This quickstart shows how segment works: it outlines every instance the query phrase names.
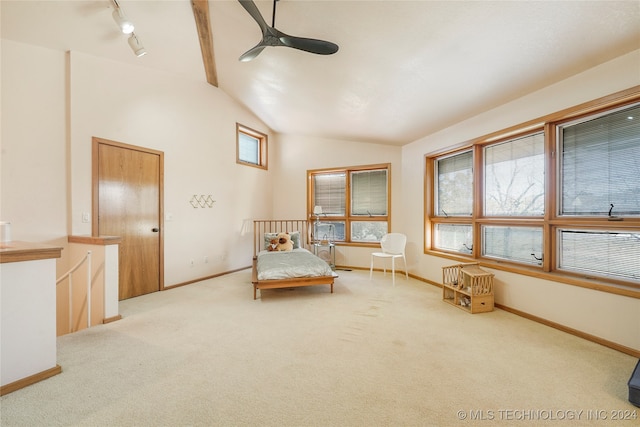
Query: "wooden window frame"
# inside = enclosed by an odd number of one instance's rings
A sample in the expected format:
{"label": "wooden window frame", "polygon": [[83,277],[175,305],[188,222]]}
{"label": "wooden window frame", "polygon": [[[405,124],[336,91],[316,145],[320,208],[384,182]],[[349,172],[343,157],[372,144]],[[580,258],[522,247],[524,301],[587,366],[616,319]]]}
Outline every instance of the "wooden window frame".
{"label": "wooden window frame", "polygon": [[[640,232],[640,217],[624,216],[622,220],[612,223],[605,217],[567,217],[559,214],[559,171],[557,150],[558,146],[558,127],[567,123],[599,114],[611,112],[640,102],[640,85],[629,89],[545,116],[465,142],[454,147],[425,155],[424,246],[424,253],[463,262],[478,262],[486,267],[597,290],[633,297],[640,298],[640,283],[610,278],[593,277],[586,274],[559,270],[557,264],[558,253],[557,230],[562,229],[592,229],[618,230]],[[483,150],[485,146],[512,140],[544,130],[545,144],[545,211],[542,217],[483,217],[484,166]],[[446,217],[436,215],[434,195],[436,191],[435,162],[438,158],[473,149],[474,186],[473,214],[469,217]],[[544,239],[543,244],[544,258],[540,267],[481,257],[481,232],[482,225],[520,226],[542,227]],[[435,224],[471,224],[473,231],[473,249],[471,255],[437,249],[433,245]]]}
{"label": "wooden window frame", "polygon": [[[351,223],[365,220],[365,217],[351,215],[351,186],[350,173],[355,172],[378,170],[386,170],[387,174],[387,215],[375,215],[367,218],[366,221],[382,221],[387,222],[387,232],[391,233],[391,163],[378,164],[337,168],[331,168],[307,170],[307,217],[312,221],[318,220],[330,222],[334,221],[338,222],[345,221],[345,241],[339,240],[335,244],[347,246],[370,247],[379,247],[379,242],[351,242]],[[317,217],[314,213],[314,183],[313,176],[317,174],[328,174],[331,173],[346,173],[345,206],[345,215],[327,217],[323,216]]]}
{"label": "wooden window frame", "polygon": [[[247,166],[268,170],[268,135],[261,132],[238,123],[236,123],[236,163]],[[241,133],[257,139],[259,142],[258,152],[259,162],[258,164],[244,161],[240,159],[240,137]]]}

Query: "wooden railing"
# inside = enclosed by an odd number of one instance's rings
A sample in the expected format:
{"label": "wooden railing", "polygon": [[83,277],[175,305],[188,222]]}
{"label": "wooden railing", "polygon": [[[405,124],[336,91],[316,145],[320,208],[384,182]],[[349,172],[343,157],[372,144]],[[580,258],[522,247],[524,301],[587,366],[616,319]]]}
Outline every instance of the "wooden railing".
{"label": "wooden railing", "polygon": [[87,328],[91,327],[91,270],[92,272],[91,263],[91,258],[92,252],[87,250],[87,254],[74,266],[66,273],[56,280],[56,286],[67,278],[68,278],[68,290],[69,308],[68,306],[69,314],[69,333],[73,332],[73,294],[72,290],[73,288],[72,275],[86,260],[87,264],[87,299],[86,297],[87,305]]}

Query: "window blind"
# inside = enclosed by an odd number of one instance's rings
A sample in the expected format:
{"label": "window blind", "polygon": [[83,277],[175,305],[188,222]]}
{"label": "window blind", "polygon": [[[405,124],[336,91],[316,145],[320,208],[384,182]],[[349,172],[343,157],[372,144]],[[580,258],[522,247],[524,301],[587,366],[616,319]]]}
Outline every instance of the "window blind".
{"label": "window blind", "polygon": [[484,226],[482,228],[482,255],[489,257],[531,264],[541,264],[543,245],[543,228],[533,227]]}
{"label": "window blind", "polygon": [[351,172],[351,214],[355,216],[360,215],[364,215],[368,216],[375,215],[387,215],[387,170],[372,170],[370,171],[359,171]]}
{"label": "window blind", "polygon": [[342,216],[346,215],[346,173],[328,173],[326,174],[318,174],[314,175],[314,206],[321,206],[323,210],[323,214],[329,216]]}
{"label": "window blind", "polygon": [[259,151],[260,143],[259,139],[251,136],[244,133],[239,133],[239,151],[238,156],[240,161],[241,161],[258,165],[260,164]]}
{"label": "window blind", "polygon": [[613,203],[612,215],[640,215],[640,106],[639,105],[584,122],[561,128],[562,158],[562,190],[561,215],[607,215]]}
{"label": "window blind", "polygon": [[470,151],[439,159],[436,164],[437,186],[436,209],[437,215],[450,216],[468,216],[472,214],[473,196],[473,159],[472,152]]}
{"label": "window blind", "polygon": [[560,249],[559,268],[569,270],[583,272],[587,274],[599,276],[620,278],[640,282],[640,233],[634,232],[614,231],[568,230],[559,230]]}
{"label": "window blind", "polygon": [[473,244],[473,230],[471,225],[457,224],[436,224],[435,229],[435,233],[434,246],[439,249],[461,252],[462,253],[471,253]]}

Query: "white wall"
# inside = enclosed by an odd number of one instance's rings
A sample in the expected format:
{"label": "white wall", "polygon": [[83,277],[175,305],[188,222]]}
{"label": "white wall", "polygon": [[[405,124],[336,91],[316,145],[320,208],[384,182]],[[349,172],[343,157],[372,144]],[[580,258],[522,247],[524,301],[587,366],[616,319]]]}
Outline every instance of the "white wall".
{"label": "white wall", "polygon": [[[37,47],[1,40],[1,120],[0,159],[0,220],[12,222],[12,240],[44,243],[63,248],[67,248],[67,208],[70,196],[67,190],[67,178],[66,167],[68,161],[66,131],[65,57],[63,53]],[[68,251],[63,250],[60,258],[56,260],[56,274],[60,276],[68,270]]]}
{"label": "white wall", "polygon": [[[441,266],[451,262],[423,254],[424,154],[640,84],[640,51],[636,51],[540,91],[399,148],[361,142],[322,139],[306,136],[272,134],[263,123],[214,87],[173,75],[105,60],[73,52],[69,55],[2,39],[2,138],[0,220],[13,222],[13,239],[43,242],[66,241],[67,234],[90,234],[90,224],[81,223],[81,212],[91,212],[91,137],[94,136],[165,151],[165,212],[173,214],[173,220],[165,222],[165,286],[250,265],[252,250],[250,236],[239,236],[243,218],[302,218],[306,213],[306,169],[392,162],[392,229],[408,234],[408,257],[410,273],[440,282]],[[559,283],[496,271],[497,301],[514,308],[635,349],[640,349],[640,300],[579,288]],[[235,121],[270,134],[269,171],[235,165]],[[338,248],[338,264],[368,267],[370,249]],[[212,209],[193,209],[188,201],[193,194],[212,194],[217,201]],[[209,256],[211,263],[203,264],[203,256]],[[189,267],[189,259],[197,260],[195,267]]]}
{"label": "white wall", "polygon": [[[72,226],[74,234],[90,234],[90,224],[81,223],[81,212],[91,212],[91,137],[95,136],[163,151],[165,156],[164,193],[165,223],[165,286],[251,265],[250,238],[241,238],[240,234],[243,218],[271,216],[271,172],[236,164],[236,121],[269,134],[269,129],[253,115],[230,99],[225,93],[203,81],[193,81],[142,67],[136,67],[72,52],[70,60],[71,82],[71,126]],[[216,201],[212,208],[193,208],[189,201],[193,195],[211,195]],[[166,214],[171,214],[172,220],[166,220]],[[190,259],[195,261],[194,267],[190,267]],[[210,262],[203,262],[206,255]]]}
{"label": "white wall", "polygon": [[[91,235],[91,224],[81,222],[82,212],[91,213],[91,145],[93,136],[163,151],[165,155],[164,194],[165,213],[171,213],[174,219],[165,222],[165,287],[251,265],[252,251],[250,236],[239,236],[243,218],[270,217],[272,205],[271,172],[235,164],[236,121],[269,134],[270,130],[252,114],[229,98],[225,93],[203,81],[187,80],[180,76],[110,61],[75,52],[65,53],[2,40],[2,221],[12,221],[13,239],[42,242],[58,241],[65,245],[67,235]],[[189,202],[193,194],[212,195],[216,202],[212,208],[193,208]],[[209,263],[204,263],[204,256],[209,256]]]}
{"label": "white wall", "polygon": [[[441,266],[453,264],[448,260],[423,254],[424,212],[424,155],[570,107],[608,95],[640,84],[640,51],[635,51],[527,96],[433,134],[429,135],[403,147],[402,154],[403,183],[404,187],[402,231],[409,235],[408,254],[411,273],[436,282],[441,282]],[[496,302],[504,305],[640,351],[640,300],[500,271],[493,271],[496,275]]]}
{"label": "white wall", "polygon": [[66,139],[65,57],[63,53],[37,47],[2,40],[1,97],[2,124],[1,129],[0,220],[12,222],[12,240],[35,241],[63,246],[66,242],[67,230],[67,219],[66,210],[68,198],[65,169],[67,160]]}
{"label": "white wall", "polygon": [[[401,221],[403,207],[401,203],[403,190],[402,179],[401,148],[395,146],[331,139],[292,135],[279,135],[276,155],[271,157],[276,174],[274,181],[273,208],[274,218],[306,218],[307,182],[306,177],[307,170],[324,168],[356,166],[374,164],[391,163],[392,205],[392,217],[391,230],[398,230],[402,228]],[[336,250],[336,264],[346,266],[369,266],[370,254],[375,249],[338,246]]]}

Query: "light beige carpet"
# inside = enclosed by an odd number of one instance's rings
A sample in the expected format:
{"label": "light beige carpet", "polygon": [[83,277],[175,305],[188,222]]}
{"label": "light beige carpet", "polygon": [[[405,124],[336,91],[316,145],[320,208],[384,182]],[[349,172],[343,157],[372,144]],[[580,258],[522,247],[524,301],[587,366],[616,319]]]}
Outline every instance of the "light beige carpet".
{"label": "light beige carpet", "polygon": [[[1,398],[1,427],[22,426],[385,426],[640,425],[638,409],[629,403],[627,383],[637,359],[632,357],[502,311],[472,315],[442,302],[440,288],[398,275],[393,288],[390,277],[376,272],[371,282],[367,271],[340,271],[333,295],[327,286],[262,291],[262,299],[253,301],[249,270],[125,301],[119,305],[123,320],[58,338],[58,363],[64,368],[61,374]],[[636,420],[612,420],[616,412],[636,414]]]}

